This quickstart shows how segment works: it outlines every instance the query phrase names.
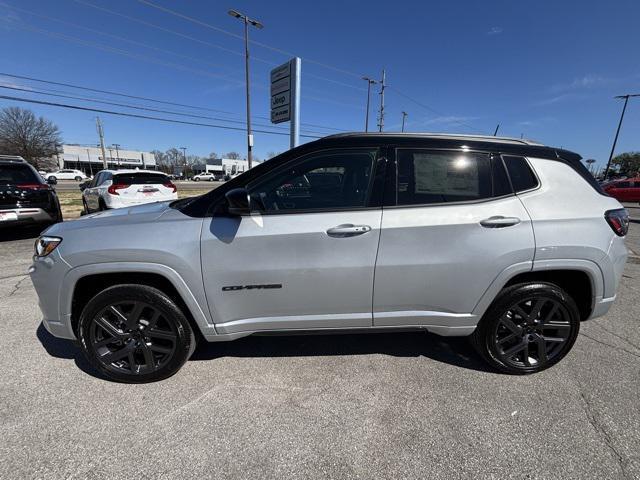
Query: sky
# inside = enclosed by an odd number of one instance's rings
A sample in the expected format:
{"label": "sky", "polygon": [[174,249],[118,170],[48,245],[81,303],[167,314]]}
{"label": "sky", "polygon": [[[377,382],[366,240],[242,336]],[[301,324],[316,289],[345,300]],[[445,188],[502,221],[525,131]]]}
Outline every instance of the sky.
{"label": "sky", "polygon": [[[101,113],[107,144],[119,143],[124,148],[145,150],[187,147],[187,154],[205,155],[235,151],[246,154],[243,23],[226,13],[231,7],[263,22],[264,29],[250,29],[251,104],[254,129],[280,134],[255,132],[254,153],[260,158],[289,148],[288,124],[272,125],[269,120],[269,71],[295,55],[302,58],[301,102],[302,142],[340,131],[364,131],[367,88],[362,76],[380,79],[382,68],[386,69],[385,131],[400,131],[402,112],[406,111],[406,131],[492,134],[499,123],[499,135],[528,138],[550,145],[567,148],[603,164],[607,160],[622,107],[616,95],[640,92],[640,3],[636,0],[603,1],[543,0],[357,1],[139,0],[0,0],[0,86],[23,90],[0,89],[1,95],[230,127],[226,129],[170,123]],[[65,143],[96,144],[95,113],[0,99],[0,107],[22,106],[57,123]],[[640,97],[630,100],[616,152],[640,150]],[[4,73],[182,104],[178,106],[8,77]],[[369,127],[375,130],[380,85],[373,86]],[[43,93],[80,97],[76,100]],[[96,99],[121,105],[99,104]],[[164,111],[139,110],[130,106]]]}

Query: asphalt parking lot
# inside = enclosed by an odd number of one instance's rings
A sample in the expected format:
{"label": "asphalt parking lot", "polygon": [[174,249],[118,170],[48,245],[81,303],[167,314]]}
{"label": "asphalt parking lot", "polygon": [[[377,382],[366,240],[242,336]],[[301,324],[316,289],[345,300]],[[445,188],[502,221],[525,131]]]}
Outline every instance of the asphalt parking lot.
{"label": "asphalt parking lot", "polygon": [[275,478],[611,478],[640,479],[640,207],[629,205],[633,220],[627,242],[632,251],[614,307],[606,317],[583,323],[578,341],[569,356],[558,365],[534,376],[514,377],[488,371],[465,340],[414,333],[333,336],[251,337],[225,344],[201,345],[179,374],[161,383],[125,386],[97,377],[74,344],[51,337],[41,325],[36,296],[27,272],[34,239],[29,235],[14,235],[0,244],[0,372],[0,478]]}

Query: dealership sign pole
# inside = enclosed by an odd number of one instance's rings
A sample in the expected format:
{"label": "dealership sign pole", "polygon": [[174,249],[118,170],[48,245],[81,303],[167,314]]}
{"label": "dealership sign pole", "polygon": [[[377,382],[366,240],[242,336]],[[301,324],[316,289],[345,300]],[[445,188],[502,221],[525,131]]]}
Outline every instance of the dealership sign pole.
{"label": "dealership sign pole", "polygon": [[300,92],[301,58],[295,57],[288,62],[273,69],[270,76],[271,84],[270,92],[271,94],[271,122],[275,124],[290,121],[290,149],[299,145],[300,129]]}

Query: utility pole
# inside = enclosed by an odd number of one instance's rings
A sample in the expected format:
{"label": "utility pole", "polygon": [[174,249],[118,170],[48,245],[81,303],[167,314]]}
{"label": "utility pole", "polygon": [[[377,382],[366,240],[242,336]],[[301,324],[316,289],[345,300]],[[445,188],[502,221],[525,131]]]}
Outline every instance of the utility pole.
{"label": "utility pole", "polygon": [[382,74],[380,95],[380,104],[379,121],[378,125],[379,129],[379,132],[383,132],[384,126],[384,92],[386,85],[386,74],[383,68]]}
{"label": "utility pole", "polygon": [[114,146],[116,150],[117,160],[117,164],[119,168],[121,164],[119,154],[119,150],[120,144],[114,143],[113,146]]}
{"label": "utility pole", "polygon": [[104,134],[101,122],[99,117],[96,117],[96,125],[100,140],[100,145],[102,153],[103,161],[103,168],[106,169],[108,168],[105,149],[104,142]]}
{"label": "utility pole", "polygon": [[246,93],[246,102],[247,118],[246,122],[247,128],[247,154],[248,168],[252,169],[252,158],[253,136],[251,130],[250,97],[250,84],[249,61],[249,24],[259,29],[263,29],[263,24],[256,20],[252,19],[245,15],[235,10],[229,10],[228,13],[232,16],[241,20],[244,22],[245,63]]}
{"label": "utility pole", "polygon": [[183,160],[185,166],[187,164],[186,155],[186,151],[187,147],[180,147],[180,148],[183,152]]}
{"label": "utility pole", "polygon": [[378,82],[368,77],[362,77],[363,80],[367,81],[368,86],[367,89],[366,115],[365,120],[365,132],[368,132],[369,116],[370,102],[370,98],[371,86],[377,84]]}
{"label": "utility pole", "polygon": [[496,128],[493,135],[494,137],[497,136],[498,130],[499,132],[500,124],[497,124]]}
{"label": "utility pole", "polygon": [[408,114],[404,111],[402,111],[402,123],[401,132],[404,132],[405,126],[405,120]]}
{"label": "utility pole", "polygon": [[617,129],[608,161],[606,167],[604,175],[604,180],[606,180],[610,169],[610,165],[612,160],[623,120],[627,106],[629,98],[634,97],[640,97],[640,94],[628,94],[614,97],[616,99],[620,99],[624,98],[624,103],[622,111]]}

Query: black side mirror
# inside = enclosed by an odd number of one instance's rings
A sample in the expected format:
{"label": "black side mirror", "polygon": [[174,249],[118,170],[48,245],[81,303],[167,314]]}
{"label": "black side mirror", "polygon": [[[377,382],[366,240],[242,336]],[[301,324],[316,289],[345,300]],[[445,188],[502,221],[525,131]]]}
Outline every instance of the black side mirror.
{"label": "black side mirror", "polygon": [[50,185],[56,185],[57,183],[57,179],[54,177],[50,177],[45,181]]}
{"label": "black side mirror", "polygon": [[241,216],[250,214],[249,201],[249,194],[245,188],[236,188],[228,191],[225,195],[227,201],[228,207],[228,212],[232,215],[236,215]]}
{"label": "black side mirror", "polygon": [[88,186],[90,182],[91,181],[86,181],[84,182],[79,184],[79,189],[82,191],[84,191]]}

